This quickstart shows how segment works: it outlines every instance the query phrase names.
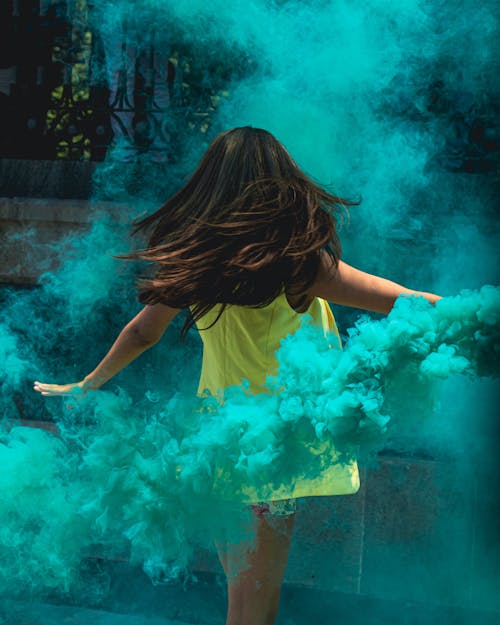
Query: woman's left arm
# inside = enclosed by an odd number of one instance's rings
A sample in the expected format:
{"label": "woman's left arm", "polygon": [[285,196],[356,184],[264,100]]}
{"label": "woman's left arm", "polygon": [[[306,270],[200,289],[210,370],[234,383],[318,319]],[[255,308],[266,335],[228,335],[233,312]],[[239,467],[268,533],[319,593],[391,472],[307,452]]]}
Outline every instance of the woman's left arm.
{"label": "woman's left arm", "polygon": [[423,297],[433,304],[442,297],[432,293],[412,290],[384,278],[361,271],[341,261],[335,266],[327,255],[323,253],[320,263],[316,279],[309,291],[311,295],[323,298],[330,302],[385,314],[389,313],[399,295],[411,295]]}
{"label": "woman's left arm", "polygon": [[159,341],[170,323],[180,310],[169,307],[162,304],[146,305],[123,329],[106,355],[96,368],[81,381],[64,385],[48,384],[36,381],[33,386],[35,390],[46,396],[75,394],[97,389],[110,379],[141,354]]}

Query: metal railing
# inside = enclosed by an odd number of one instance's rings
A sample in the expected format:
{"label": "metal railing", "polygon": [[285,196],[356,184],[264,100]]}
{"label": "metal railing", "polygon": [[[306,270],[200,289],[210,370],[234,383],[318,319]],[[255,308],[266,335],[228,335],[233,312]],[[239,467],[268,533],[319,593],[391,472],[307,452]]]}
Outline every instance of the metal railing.
{"label": "metal railing", "polygon": [[186,133],[205,133],[210,126],[213,114],[235,68],[242,69],[246,62],[242,55],[229,59],[220,50],[217,71],[212,71],[205,59],[198,59],[186,44],[157,45],[159,40],[149,24],[141,38],[137,37],[137,25],[125,19],[104,37],[96,26],[92,3],[85,0],[18,0],[2,3],[0,10],[0,40],[0,78],[1,158],[60,159],[102,161],[111,142],[119,143],[124,152],[123,158],[148,151],[156,161],[171,160]]}

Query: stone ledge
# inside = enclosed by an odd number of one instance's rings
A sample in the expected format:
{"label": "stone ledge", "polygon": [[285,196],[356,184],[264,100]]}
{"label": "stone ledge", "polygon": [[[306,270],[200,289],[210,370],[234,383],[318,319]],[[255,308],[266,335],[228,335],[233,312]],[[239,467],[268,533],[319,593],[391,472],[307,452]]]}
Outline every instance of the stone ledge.
{"label": "stone ledge", "polygon": [[130,221],[130,216],[124,217],[123,212],[130,210],[127,205],[110,202],[95,202],[87,200],[73,199],[45,198],[15,197],[0,197],[0,221],[24,222],[28,221],[39,222],[53,222],[73,224],[90,224],[94,216],[102,211],[109,215],[115,220],[122,223]]}
{"label": "stone ledge", "polygon": [[25,196],[41,198],[49,197],[86,199],[90,197],[92,192],[92,179],[96,166],[95,162],[82,160],[67,160],[61,159],[55,160],[8,158],[0,158],[0,195],[9,197],[18,196]]}

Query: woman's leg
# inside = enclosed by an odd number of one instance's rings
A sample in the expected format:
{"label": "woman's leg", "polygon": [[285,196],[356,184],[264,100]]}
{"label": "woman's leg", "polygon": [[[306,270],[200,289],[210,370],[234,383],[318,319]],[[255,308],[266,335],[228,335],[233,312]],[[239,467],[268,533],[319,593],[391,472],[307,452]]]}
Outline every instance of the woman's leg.
{"label": "woman's leg", "polygon": [[286,568],[295,514],[281,515],[261,514],[257,513],[255,519],[256,528],[254,542],[229,547],[223,544],[218,544],[220,560],[228,580],[228,612],[226,625],[274,625],[278,610],[281,587]]}

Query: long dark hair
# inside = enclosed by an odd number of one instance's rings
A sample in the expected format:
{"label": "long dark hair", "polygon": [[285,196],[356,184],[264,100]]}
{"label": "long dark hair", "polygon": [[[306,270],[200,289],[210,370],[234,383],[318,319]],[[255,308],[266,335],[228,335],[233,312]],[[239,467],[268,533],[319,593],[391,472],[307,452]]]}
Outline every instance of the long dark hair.
{"label": "long dark hair", "polygon": [[217,304],[222,304],[217,321],[228,304],[260,308],[269,304],[284,291],[292,298],[298,298],[297,312],[304,312],[310,304],[307,294],[317,275],[321,251],[325,250],[337,266],[340,257],[341,247],[336,228],[338,215],[347,214],[347,207],[360,203],[343,199],[326,191],[302,172],[281,143],[270,132],[246,126],[229,130],[217,135],[209,146],[187,184],[154,213],[135,222],[134,234],[143,230],[150,234],[147,249],[130,253],[122,258],[141,259],[154,263],[155,274],[139,281],[139,300],[145,304],[161,303],[176,308],[193,307],[181,330],[181,341],[192,326]]}

